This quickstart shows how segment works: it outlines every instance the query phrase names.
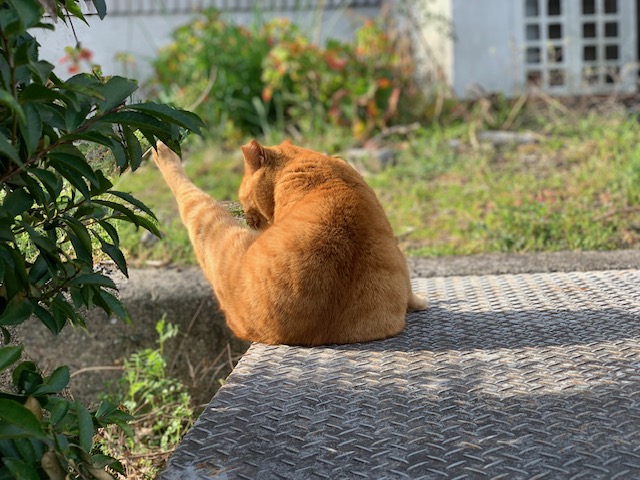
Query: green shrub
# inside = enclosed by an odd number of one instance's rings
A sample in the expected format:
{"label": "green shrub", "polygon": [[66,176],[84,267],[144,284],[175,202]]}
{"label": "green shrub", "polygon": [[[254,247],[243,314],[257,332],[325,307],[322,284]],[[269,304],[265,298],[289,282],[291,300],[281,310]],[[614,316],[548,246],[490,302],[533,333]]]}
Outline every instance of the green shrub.
{"label": "green shrub", "polygon": [[356,139],[363,141],[397,117],[399,103],[417,94],[413,84],[413,64],[406,44],[400,36],[389,34],[385,20],[369,21],[357,31],[353,43],[342,43],[331,39],[325,47],[315,46],[297,26],[285,19],[277,19],[250,30],[223,22],[216,11],[208,11],[195,21],[178,29],[174,34],[172,43],[162,51],[155,63],[157,79],[163,93],[183,107],[198,104],[196,112],[204,118],[217,134],[255,135],[269,133],[274,124],[281,132],[286,128],[294,128],[303,133],[323,133],[330,126],[349,127]]}
{"label": "green shrub", "polygon": [[[55,28],[52,24],[42,23],[45,7],[51,18],[71,22],[69,15],[84,21],[77,0],[0,0],[0,195],[0,328],[6,342],[10,335],[7,327],[21,324],[33,314],[54,334],[59,334],[67,324],[86,326],[79,309],[96,307],[125,319],[127,314],[116,296],[112,279],[94,270],[94,247],[110,258],[126,276],[127,266],[114,223],[122,220],[159,235],[152,211],[129,193],[114,190],[102,162],[90,162],[86,155],[92,145],[100,145],[111,153],[119,172],[139,167],[143,151],[136,134],[142,135],[153,145],[158,138],[178,150],[182,129],[197,132],[203,124],[196,115],[154,103],[125,103],[138,87],[135,82],[126,78],[79,74],[64,81],[55,75],[51,64],[39,58],[37,41],[27,31],[34,28]],[[24,361],[15,367],[12,374],[15,391],[0,391],[0,478],[106,478],[105,465],[116,471],[122,470],[118,461],[96,451],[92,440],[97,429],[109,424],[124,425],[130,417],[110,402],[102,402],[94,412],[60,394],[69,382],[69,368],[62,366],[45,377],[32,362]],[[5,370],[20,361],[22,345],[0,347],[0,370]],[[92,0],[101,18],[106,14],[105,0]]]}

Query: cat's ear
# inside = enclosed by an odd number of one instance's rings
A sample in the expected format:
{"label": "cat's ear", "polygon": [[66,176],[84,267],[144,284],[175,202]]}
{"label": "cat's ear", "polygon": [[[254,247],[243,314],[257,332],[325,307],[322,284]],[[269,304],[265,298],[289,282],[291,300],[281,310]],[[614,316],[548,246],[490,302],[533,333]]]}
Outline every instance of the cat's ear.
{"label": "cat's ear", "polygon": [[290,139],[285,139],[281,144],[281,146],[289,146],[293,145]]}
{"label": "cat's ear", "polygon": [[263,147],[255,140],[251,140],[248,144],[241,146],[241,148],[245,161],[253,170],[257,170],[265,165],[266,157],[266,153]]}

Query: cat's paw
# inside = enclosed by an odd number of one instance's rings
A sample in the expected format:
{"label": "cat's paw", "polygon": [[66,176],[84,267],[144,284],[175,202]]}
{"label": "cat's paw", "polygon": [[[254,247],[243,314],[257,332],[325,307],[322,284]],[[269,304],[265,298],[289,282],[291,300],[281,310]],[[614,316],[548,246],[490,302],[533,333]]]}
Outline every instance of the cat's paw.
{"label": "cat's paw", "polygon": [[179,165],[181,161],[179,156],[174,152],[166,145],[162,142],[158,141],[155,149],[152,149],[152,153],[154,161],[160,168],[167,165],[175,164]]}
{"label": "cat's paw", "polygon": [[409,300],[407,310],[410,311],[418,311],[426,309],[428,307],[428,303],[426,299],[421,297],[417,295],[412,292]]}

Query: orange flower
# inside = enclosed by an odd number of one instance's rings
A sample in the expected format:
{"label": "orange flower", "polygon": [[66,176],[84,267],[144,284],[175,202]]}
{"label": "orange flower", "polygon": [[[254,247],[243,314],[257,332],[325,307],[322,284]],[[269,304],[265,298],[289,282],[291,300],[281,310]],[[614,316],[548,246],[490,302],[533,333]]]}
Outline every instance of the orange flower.
{"label": "orange flower", "polygon": [[339,58],[329,53],[325,55],[325,60],[329,68],[336,71],[343,71],[347,63],[347,60],[343,58]]}
{"label": "orange flower", "polygon": [[78,57],[81,60],[85,60],[89,61],[91,60],[93,55],[92,51],[89,50],[85,48],[84,48],[80,50]]}

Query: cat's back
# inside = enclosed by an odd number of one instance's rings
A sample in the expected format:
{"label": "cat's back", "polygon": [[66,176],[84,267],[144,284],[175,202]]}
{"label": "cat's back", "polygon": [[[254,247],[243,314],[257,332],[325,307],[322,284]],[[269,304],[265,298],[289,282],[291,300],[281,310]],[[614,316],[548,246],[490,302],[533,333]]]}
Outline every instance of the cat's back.
{"label": "cat's back", "polygon": [[[323,161],[301,162],[290,165],[276,188],[276,211],[273,225],[262,234],[254,247],[260,271],[267,272],[263,278],[265,291],[271,292],[276,308],[288,315],[295,312],[295,318],[311,319],[320,329],[302,329],[302,338],[293,343],[311,343],[346,342],[351,335],[355,339],[380,338],[397,333],[403,327],[409,290],[407,266],[385,214],[373,191],[354,168],[338,158],[327,158]],[[295,338],[294,326],[287,332]],[[371,333],[361,331],[371,329]]]}
{"label": "cat's back", "polygon": [[[394,258],[401,257],[389,222],[374,192],[355,169],[341,158],[325,157],[308,161],[301,160],[288,166],[282,177],[280,188],[276,187],[277,192],[274,231],[288,248],[294,248],[306,257],[321,255],[325,263],[332,261],[342,262],[347,257],[367,257],[366,253],[375,254],[380,257],[386,253]],[[387,243],[393,247],[389,253],[382,250]]]}

